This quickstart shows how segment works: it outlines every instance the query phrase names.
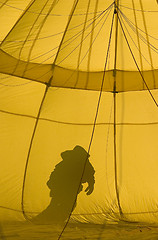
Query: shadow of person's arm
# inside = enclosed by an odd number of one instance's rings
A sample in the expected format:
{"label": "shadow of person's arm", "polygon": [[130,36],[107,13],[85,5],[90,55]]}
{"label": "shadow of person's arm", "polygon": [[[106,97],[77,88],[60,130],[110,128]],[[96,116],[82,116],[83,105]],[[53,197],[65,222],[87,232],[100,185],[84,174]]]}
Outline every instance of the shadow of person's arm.
{"label": "shadow of person's arm", "polygon": [[85,189],[86,195],[89,195],[93,192],[94,188],[94,183],[93,185],[89,184],[88,183],[88,187]]}
{"label": "shadow of person's arm", "polygon": [[88,184],[87,188],[85,190],[86,194],[89,195],[93,192],[94,189],[95,179],[94,177],[95,171],[93,167],[89,161],[88,160],[85,173],[86,175],[86,181]]}

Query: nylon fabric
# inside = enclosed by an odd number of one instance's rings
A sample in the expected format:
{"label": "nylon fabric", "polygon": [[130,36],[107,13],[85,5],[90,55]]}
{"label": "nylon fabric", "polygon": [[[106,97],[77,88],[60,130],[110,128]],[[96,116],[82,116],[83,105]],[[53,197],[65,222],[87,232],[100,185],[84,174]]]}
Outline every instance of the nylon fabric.
{"label": "nylon fabric", "polygon": [[[103,229],[110,224],[130,222],[149,225],[158,224],[158,216],[157,203],[158,196],[157,185],[157,160],[158,152],[157,143],[158,121],[158,21],[158,5],[156,0],[130,0],[108,1],[98,0],[32,0],[17,1],[11,0],[1,0],[0,5],[0,33],[0,157],[1,161],[0,176],[0,223],[0,233],[3,232],[3,225],[12,221],[27,227],[27,219],[32,226],[46,226],[48,233],[51,226],[55,229],[55,239],[63,239],[73,226],[82,226],[88,230],[87,226],[100,226],[95,239],[102,239]],[[38,231],[36,237],[45,238]],[[89,237],[86,232],[84,238]]]}

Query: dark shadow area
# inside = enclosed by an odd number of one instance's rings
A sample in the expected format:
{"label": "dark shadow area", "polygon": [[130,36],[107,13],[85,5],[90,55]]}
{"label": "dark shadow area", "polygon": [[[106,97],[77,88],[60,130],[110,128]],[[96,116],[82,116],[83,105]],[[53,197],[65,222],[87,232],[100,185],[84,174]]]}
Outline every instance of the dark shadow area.
{"label": "dark shadow area", "polygon": [[6,239],[4,235],[3,230],[1,224],[0,225],[0,238],[1,240],[5,240]]}
{"label": "dark shadow area", "polygon": [[55,166],[54,170],[51,174],[49,179],[47,185],[50,190],[50,194],[51,200],[49,206],[42,212],[33,219],[35,221],[41,223],[64,223],[69,216],[71,212],[75,208],[77,204],[76,200],[78,195],[83,189],[83,183],[89,183],[85,191],[88,196],[93,192],[94,188],[95,181],[94,176],[95,171],[92,165],[89,160],[89,155],[83,147],[79,146],[75,146],[74,150],[68,150],[61,153],[62,161]]}

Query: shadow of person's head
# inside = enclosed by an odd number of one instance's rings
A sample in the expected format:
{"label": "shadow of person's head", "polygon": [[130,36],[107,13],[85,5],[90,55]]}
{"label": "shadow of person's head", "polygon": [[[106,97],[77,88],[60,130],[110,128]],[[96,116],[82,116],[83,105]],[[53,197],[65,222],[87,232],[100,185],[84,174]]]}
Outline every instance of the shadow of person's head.
{"label": "shadow of person's head", "polygon": [[77,145],[72,149],[74,150],[67,150],[61,153],[61,156],[63,160],[72,159],[75,161],[75,160],[86,161],[90,156],[88,152],[82,147],[78,145]]}

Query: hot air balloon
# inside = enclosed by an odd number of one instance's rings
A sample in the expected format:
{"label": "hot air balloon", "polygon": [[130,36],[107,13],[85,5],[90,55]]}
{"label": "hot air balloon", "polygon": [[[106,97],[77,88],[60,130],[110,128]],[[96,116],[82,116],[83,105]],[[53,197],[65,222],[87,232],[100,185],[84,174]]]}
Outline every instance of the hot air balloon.
{"label": "hot air balloon", "polygon": [[[89,236],[88,226],[96,226],[91,228],[97,229],[94,239],[102,239],[101,234],[109,224],[116,225],[120,223],[153,225],[158,223],[158,146],[157,142],[158,134],[158,6],[157,0],[68,0],[0,0],[0,7],[0,104],[0,157],[1,161],[0,188],[0,221],[5,237],[4,223],[24,224],[28,228],[27,222],[36,228],[44,228],[47,233],[56,225],[56,235],[50,239],[61,239],[68,228],[71,233],[66,239],[79,239],[70,227],[74,224],[76,233],[79,226],[84,226],[83,237]],[[47,239],[40,231],[33,234],[41,239]]]}

